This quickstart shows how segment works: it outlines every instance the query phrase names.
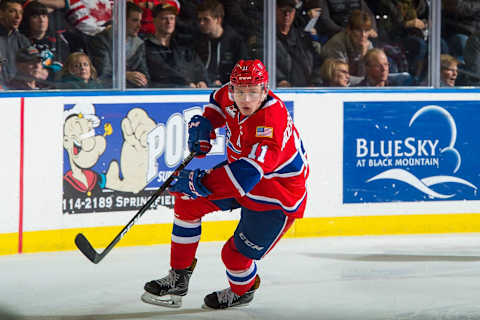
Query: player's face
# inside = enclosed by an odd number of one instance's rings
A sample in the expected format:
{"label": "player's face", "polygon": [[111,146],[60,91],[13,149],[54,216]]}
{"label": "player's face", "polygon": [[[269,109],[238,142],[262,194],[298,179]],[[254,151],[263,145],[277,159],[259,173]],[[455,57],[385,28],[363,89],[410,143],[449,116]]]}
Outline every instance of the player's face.
{"label": "player's face", "polygon": [[131,11],[126,20],[126,30],[127,36],[133,37],[137,36],[139,31],[140,31],[141,25],[141,21],[142,13],[134,11]]}
{"label": "player's face", "polygon": [[235,102],[238,107],[241,114],[247,117],[257,111],[263,101],[265,96],[264,91],[263,85],[257,85],[253,86],[233,86],[233,97]]}

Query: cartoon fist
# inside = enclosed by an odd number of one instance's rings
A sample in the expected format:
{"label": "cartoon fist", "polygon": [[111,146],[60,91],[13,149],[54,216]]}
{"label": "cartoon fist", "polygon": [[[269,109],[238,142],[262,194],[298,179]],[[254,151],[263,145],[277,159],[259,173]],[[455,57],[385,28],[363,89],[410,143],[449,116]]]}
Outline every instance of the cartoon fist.
{"label": "cartoon fist", "polygon": [[122,121],[121,125],[124,138],[124,142],[122,147],[120,163],[123,176],[123,181],[119,176],[119,167],[116,161],[111,162],[107,175],[107,187],[113,189],[117,190],[137,193],[143,189],[147,183],[148,157],[148,153],[147,136],[149,132],[155,128],[156,124],[143,109],[137,108],[133,108]]}

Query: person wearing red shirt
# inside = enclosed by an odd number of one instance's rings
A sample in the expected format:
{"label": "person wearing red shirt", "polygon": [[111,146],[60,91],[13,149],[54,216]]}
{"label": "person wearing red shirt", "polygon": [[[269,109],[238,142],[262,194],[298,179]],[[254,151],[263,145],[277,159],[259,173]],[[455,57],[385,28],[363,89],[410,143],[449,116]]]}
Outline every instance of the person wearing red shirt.
{"label": "person wearing red shirt", "polygon": [[180,307],[182,296],[187,294],[189,281],[197,261],[195,257],[201,232],[201,218],[211,212],[241,208],[241,217],[234,233],[224,244],[221,253],[230,287],[208,294],[204,299],[204,307],[216,309],[245,305],[251,302],[260,283],[255,261],[265,257],[292,225],[296,218],[303,217],[307,199],[306,181],[309,173],[305,150],[297,130],[283,102],[268,89],[268,72],[260,60],[239,60],[230,74],[230,82],[212,93],[209,104],[205,106],[203,114],[194,116],[189,123],[189,134],[188,143],[190,151],[204,157],[211,149],[210,140],[215,129],[226,126],[227,134],[227,161],[207,170],[182,170],[168,190],[175,195],[175,215],[172,233],[170,271],[167,277],[145,283],[142,300],[148,303],[171,307]]}

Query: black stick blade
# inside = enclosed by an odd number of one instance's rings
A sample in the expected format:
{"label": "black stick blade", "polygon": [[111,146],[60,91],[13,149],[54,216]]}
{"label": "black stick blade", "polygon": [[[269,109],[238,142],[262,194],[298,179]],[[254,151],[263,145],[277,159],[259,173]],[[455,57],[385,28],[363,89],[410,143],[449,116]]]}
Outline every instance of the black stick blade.
{"label": "black stick blade", "polygon": [[85,236],[81,233],[79,233],[75,238],[75,243],[79,250],[92,262],[96,264],[101,261],[101,257],[95,250]]}

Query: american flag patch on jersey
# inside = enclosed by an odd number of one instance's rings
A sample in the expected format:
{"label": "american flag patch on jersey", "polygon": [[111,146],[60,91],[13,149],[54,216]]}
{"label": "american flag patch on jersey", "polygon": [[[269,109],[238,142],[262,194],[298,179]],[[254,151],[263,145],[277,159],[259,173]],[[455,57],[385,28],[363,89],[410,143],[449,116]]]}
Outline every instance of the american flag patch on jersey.
{"label": "american flag patch on jersey", "polygon": [[267,137],[272,138],[273,136],[273,128],[271,127],[260,126],[256,127],[256,137]]}

